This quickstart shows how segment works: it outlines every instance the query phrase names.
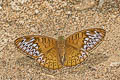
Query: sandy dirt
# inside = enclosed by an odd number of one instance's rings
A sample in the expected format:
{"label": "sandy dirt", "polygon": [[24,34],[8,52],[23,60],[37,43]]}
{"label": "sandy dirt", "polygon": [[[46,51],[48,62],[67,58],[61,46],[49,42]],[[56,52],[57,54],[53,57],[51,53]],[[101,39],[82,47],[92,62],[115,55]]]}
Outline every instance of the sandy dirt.
{"label": "sandy dirt", "polygon": [[[0,80],[120,80],[120,7],[119,5],[120,1],[118,0],[0,0]],[[49,70],[42,67],[35,61],[32,59],[24,55],[22,51],[20,51],[16,48],[14,44],[14,40],[22,36],[29,35],[43,35],[51,37],[56,38],[61,35],[65,36],[65,38],[74,33],[75,32],[86,29],[90,29],[91,28],[102,28],[106,30],[106,35],[104,41],[95,49],[91,52],[89,52],[89,57],[82,63],[74,67],[65,67],[59,70]]]}

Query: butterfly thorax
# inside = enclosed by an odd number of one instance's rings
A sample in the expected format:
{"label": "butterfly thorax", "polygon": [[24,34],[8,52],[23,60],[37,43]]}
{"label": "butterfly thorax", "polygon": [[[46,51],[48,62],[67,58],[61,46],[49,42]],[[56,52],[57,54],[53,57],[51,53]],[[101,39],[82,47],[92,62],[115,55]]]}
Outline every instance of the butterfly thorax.
{"label": "butterfly thorax", "polygon": [[63,36],[59,36],[58,38],[57,45],[60,58],[62,65],[64,61],[65,51],[65,41]]}

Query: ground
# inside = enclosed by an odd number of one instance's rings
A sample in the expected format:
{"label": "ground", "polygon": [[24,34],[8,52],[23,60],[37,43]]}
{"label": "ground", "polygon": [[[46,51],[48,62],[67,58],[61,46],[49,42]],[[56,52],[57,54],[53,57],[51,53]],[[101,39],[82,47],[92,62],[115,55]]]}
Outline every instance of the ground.
{"label": "ground", "polygon": [[[0,80],[120,80],[120,9],[119,5],[120,1],[118,0],[13,0],[0,0]],[[91,28],[102,28],[106,31],[106,35],[104,41],[95,49],[91,51],[93,52],[89,52],[89,57],[82,63],[74,67],[65,67],[59,70],[49,70],[42,67],[36,62],[32,59],[26,56],[20,51],[16,48],[14,44],[14,40],[22,36],[29,35],[43,35],[55,38],[57,39],[57,37],[63,35],[61,36],[67,37],[75,32],[86,29],[90,29]]]}

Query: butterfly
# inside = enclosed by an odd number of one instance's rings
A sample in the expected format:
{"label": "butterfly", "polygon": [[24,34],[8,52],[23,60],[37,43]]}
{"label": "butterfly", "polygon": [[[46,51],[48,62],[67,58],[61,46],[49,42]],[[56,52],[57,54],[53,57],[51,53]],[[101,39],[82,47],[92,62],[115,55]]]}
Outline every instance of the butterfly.
{"label": "butterfly", "polygon": [[102,42],[105,36],[106,31],[104,29],[98,28],[92,28],[90,29],[86,29],[75,33],[71,35],[65,39],[64,38],[63,36],[58,37],[58,40],[55,39],[50,37],[38,35],[30,35],[21,37],[15,40],[15,42],[14,42],[17,47],[18,48],[22,50],[26,55],[28,55],[33,58],[42,66],[49,69],[53,69],[53,70],[62,68],[63,66],[70,67],[74,66],[81,63],[82,62],[87,58],[88,54],[89,51],[93,50],[96,46]]}

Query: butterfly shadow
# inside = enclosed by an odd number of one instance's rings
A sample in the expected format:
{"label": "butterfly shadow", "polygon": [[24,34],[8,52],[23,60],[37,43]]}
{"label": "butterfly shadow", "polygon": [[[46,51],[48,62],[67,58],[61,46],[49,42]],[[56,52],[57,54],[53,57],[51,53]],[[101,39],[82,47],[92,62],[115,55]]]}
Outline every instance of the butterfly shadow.
{"label": "butterfly shadow", "polygon": [[89,54],[86,60],[84,61],[80,64],[79,64],[76,66],[65,68],[67,67],[64,68],[63,73],[69,72],[71,74],[80,74],[84,73],[89,70],[92,71],[96,71],[96,68],[93,66],[95,66],[108,60],[109,57],[105,54],[101,53],[92,53],[94,52],[90,53]]}
{"label": "butterfly shadow", "polygon": [[26,68],[30,69],[34,69],[36,72],[41,74],[41,73],[49,75],[53,75],[57,73],[56,72],[59,70],[53,70],[42,67],[39,63],[35,61],[35,59],[29,56],[25,56],[25,57],[18,58],[16,62],[17,65],[23,68],[25,68],[26,71],[27,69]]}
{"label": "butterfly shadow", "polygon": [[35,68],[35,70],[42,72],[46,74],[51,74],[49,75],[53,74],[52,75],[62,74],[67,72],[71,74],[72,72],[72,74],[75,73],[75,74],[78,73],[76,74],[82,73],[88,70],[95,71],[96,71],[96,68],[93,67],[108,60],[109,57],[105,54],[99,53],[88,53],[90,54],[87,59],[80,64],[76,65],[78,66],[68,67],[64,67],[61,69],[57,70],[53,70],[47,69],[39,65],[41,64],[38,63],[32,58],[28,56],[22,57],[17,59],[16,64],[24,68],[28,67],[30,69]]}
{"label": "butterfly shadow", "polygon": [[30,66],[32,67],[36,65],[35,64],[34,59],[28,56],[24,56],[26,57],[21,57],[17,59],[16,64],[23,67]]}

